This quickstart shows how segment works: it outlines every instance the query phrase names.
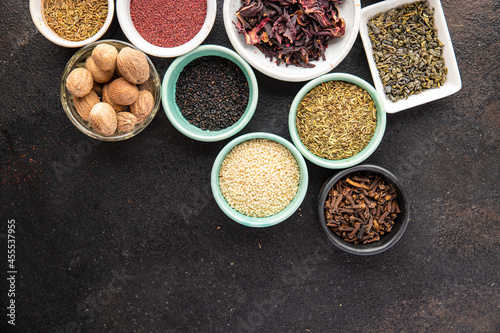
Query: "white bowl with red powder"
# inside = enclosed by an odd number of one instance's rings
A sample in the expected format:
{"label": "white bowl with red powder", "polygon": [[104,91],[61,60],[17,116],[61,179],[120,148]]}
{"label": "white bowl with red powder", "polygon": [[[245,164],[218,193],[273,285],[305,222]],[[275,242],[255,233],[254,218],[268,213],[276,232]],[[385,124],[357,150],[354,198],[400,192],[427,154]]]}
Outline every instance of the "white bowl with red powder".
{"label": "white bowl with red powder", "polygon": [[188,1],[168,0],[116,0],[116,13],[121,28],[125,35],[132,44],[147,54],[158,57],[167,58],[176,57],[187,53],[199,46],[209,34],[215,22],[217,7],[217,0],[192,0]]}

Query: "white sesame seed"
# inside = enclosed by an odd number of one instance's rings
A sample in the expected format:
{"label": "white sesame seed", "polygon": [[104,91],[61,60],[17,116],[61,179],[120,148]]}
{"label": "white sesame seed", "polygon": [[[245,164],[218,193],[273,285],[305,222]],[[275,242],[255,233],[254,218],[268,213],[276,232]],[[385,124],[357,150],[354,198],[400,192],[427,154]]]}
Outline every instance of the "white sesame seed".
{"label": "white sesame seed", "polygon": [[300,173],[297,162],[289,150],[280,143],[267,139],[251,139],[236,146],[227,154],[221,166],[219,177],[220,190],[230,206],[242,214],[253,217],[264,217],[273,215],[284,209],[292,200],[297,192],[299,183]]}

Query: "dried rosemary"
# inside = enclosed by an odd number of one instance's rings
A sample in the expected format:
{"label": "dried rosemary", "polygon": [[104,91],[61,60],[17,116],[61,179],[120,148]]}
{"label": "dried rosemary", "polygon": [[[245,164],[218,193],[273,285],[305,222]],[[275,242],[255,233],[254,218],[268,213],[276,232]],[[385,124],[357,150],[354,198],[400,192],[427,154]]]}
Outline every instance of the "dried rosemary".
{"label": "dried rosemary", "polygon": [[366,90],[354,84],[340,81],[329,81],[319,85],[307,93],[299,104],[296,119],[296,123],[299,136],[306,148],[314,154],[325,159],[336,160],[348,158],[354,156],[366,147],[373,136],[377,122],[377,116],[375,104]]}
{"label": "dried rosemary", "polygon": [[81,41],[89,38],[96,34],[102,27],[108,15],[108,0],[44,0],[43,5],[43,15],[46,23],[56,34],[65,39],[71,41]]}

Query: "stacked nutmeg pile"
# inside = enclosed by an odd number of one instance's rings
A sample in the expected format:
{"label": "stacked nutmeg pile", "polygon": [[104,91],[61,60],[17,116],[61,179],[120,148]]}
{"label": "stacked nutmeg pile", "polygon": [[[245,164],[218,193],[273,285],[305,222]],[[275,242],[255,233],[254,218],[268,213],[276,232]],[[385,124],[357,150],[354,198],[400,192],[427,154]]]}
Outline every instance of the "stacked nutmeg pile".
{"label": "stacked nutmeg pile", "polygon": [[74,105],[78,113],[84,121],[88,122],[94,131],[104,136],[109,136],[120,133],[127,133],[133,131],[135,127],[145,121],[151,113],[155,104],[154,94],[154,84],[150,77],[150,70],[148,61],[144,53],[130,47],[125,47],[118,51],[115,46],[105,43],[96,46],[86,60],[84,68],[74,68],[67,77],[66,84],[67,90],[72,94]]}

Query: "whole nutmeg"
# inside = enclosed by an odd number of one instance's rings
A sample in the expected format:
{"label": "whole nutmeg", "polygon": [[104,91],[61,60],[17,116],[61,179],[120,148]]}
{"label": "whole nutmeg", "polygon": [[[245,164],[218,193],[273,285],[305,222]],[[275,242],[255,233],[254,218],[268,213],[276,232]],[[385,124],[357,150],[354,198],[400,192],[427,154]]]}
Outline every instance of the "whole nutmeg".
{"label": "whole nutmeg", "polygon": [[125,47],[118,52],[117,62],[117,66],[118,70],[122,76],[130,82],[134,84],[140,84],[145,82],[149,78],[150,72],[149,64],[145,55],[145,54],[140,51],[133,49],[129,47]]}
{"label": "whole nutmeg", "polygon": [[103,102],[99,102],[93,106],[90,112],[89,117],[89,123],[92,128],[98,133],[104,136],[110,136],[116,131],[117,125],[117,119],[116,114],[113,108],[108,104]]}
{"label": "whole nutmeg", "polygon": [[73,99],[74,105],[78,113],[82,118],[83,120],[88,121],[89,121],[89,116],[90,112],[94,105],[95,105],[100,102],[99,98],[95,91],[91,90],[88,94],[83,97],[74,97]]}
{"label": "whole nutmeg", "polygon": [[120,105],[130,105],[136,101],[139,96],[139,90],[136,85],[131,83],[123,78],[118,78],[112,82],[109,86],[109,97],[116,103]]}
{"label": "whole nutmeg", "polygon": [[130,105],[130,112],[136,116],[138,122],[144,121],[151,113],[155,102],[152,94],[146,90],[140,91],[138,99],[134,103]]}
{"label": "whole nutmeg", "polygon": [[156,86],[152,78],[150,77],[149,76],[148,80],[143,83],[138,85],[138,87],[140,91],[144,90],[148,90],[153,96],[154,97],[156,93]]}
{"label": "whole nutmeg", "polygon": [[103,95],[102,94],[102,90],[103,84],[99,83],[95,81],[94,81],[92,90],[99,96]]}
{"label": "whole nutmeg", "polygon": [[124,110],[128,107],[124,105],[120,105],[114,102],[111,98],[109,94],[109,87],[111,83],[105,83],[102,88],[102,98],[101,96],[102,102],[105,102],[111,105],[115,111],[115,112],[119,112]]}
{"label": "whole nutmeg", "polygon": [[137,122],[137,120],[136,116],[129,112],[120,112],[116,114],[117,122],[117,129],[118,131],[123,133],[127,133],[133,130]]}
{"label": "whole nutmeg", "polygon": [[85,63],[85,67],[92,75],[94,81],[96,82],[103,83],[107,82],[113,77],[114,73],[114,69],[112,70],[106,70],[108,71],[103,70],[96,65],[94,60],[93,57],[88,57]]}
{"label": "whole nutmeg", "polygon": [[66,80],[66,86],[69,92],[74,96],[78,97],[82,97],[88,94],[92,90],[93,84],[93,78],[91,72],[84,68],[76,68],[71,71]]}
{"label": "whole nutmeg", "polygon": [[118,54],[118,50],[112,45],[105,43],[97,45],[93,50],[91,56],[95,63],[101,70],[106,71],[114,70],[116,66],[116,62]]}
{"label": "whole nutmeg", "polygon": [[118,67],[119,66],[117,66],[115,71],[117,76],[119,77],[123,77],[123,76]]}

